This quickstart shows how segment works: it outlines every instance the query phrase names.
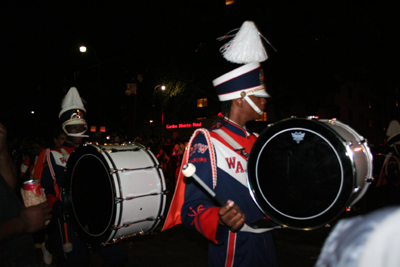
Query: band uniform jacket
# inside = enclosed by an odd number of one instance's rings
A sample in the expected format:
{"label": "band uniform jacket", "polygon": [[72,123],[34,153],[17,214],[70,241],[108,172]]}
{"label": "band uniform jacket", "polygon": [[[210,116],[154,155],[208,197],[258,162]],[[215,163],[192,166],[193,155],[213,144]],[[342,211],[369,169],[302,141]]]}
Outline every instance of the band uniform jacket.
{"label": "band uniform jacket", "polygon": [[199,128],[192,136],[184,156],[182,166],[188,162],[194,164],[196,168],[196,173],[223,201],[233,200],[239,207],[246,217],[245,227],[237,233],[232,232],[228,227],[218,224],[219,217],[218,212],[219,208],[212,201],[195,183],[191,182],[180,173],[174,197],[163,230],[167,229],[182,222],[186,227],[195,229],[209,240],[209,266],[278,266],[271,232],[255,233],[251,232],[252,228],[247,226],[253,221],[263,218],[264,216],[252,199],[247,184],[247,158],[238,151],[234,151],[232,147],[219,135],[214,132],[215,128],[221,129],[231,137],[249,153],[257,137],[254,133],[250,132],[225,118],[221,118],[221,122],[209,130]]}

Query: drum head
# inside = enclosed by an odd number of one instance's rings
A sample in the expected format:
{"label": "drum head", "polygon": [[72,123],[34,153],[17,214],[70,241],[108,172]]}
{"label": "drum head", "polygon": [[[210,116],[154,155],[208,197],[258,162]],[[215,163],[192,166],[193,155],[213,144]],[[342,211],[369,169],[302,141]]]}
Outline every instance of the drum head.
{"label": "drum head", "polygon": [[248,178],[250,193],[261,210],[275,222],[284,226],[297,229],[311,229],[325,225],[334,219],[344,210],[356,184],[352,161],[346,148],[345,141],[333,130],[327,125],[317,120],[303,119],[287,119],[270,126],[260,134],[251,151],[248,162]]}
{"label": "drum head", "polygon": [[83,146],[74,150],[67,163],[64,185],[63,200],[67,207],[72,226],[80,239],[89,244],[100,244],[108,240],[112,231],[111,227],[115,221],[116,214],[114,202],[115,202],[115,187],[112,178],[109,173],[110,168],[103,156],[96,147],[90,146]]}

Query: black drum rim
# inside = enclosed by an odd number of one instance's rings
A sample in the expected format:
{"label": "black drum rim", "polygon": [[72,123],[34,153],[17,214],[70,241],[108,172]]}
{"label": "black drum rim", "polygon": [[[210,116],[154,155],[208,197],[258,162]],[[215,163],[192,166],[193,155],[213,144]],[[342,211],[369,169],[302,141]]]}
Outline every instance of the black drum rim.
{"label": "black drum rim", "polygon": [[[334,203],[330,204],[330,206],[324,210],[324,211],[319,214],[315,214],[315,215],[303,218],[291,216],[292,215],[285,214],[282,212],[273,207],[273,209],[277,211],[279,213],[289,218],[300,220],[306,220],[315,218],[320,216],[330,209],[336,202],[340,195],[339,192],[340,191],[342,190],[344,181],[341,178],[340,188],[338,192],[338,193],[335,198]],[[276,136],[281,133],[290,131],[295,130],[293,131],[299,130],[308,131],[306,132],[314,133],[319,136],[326,141],[327,141],[325,137],[314,131],[310,131],[307,129],[296,127],[292,128],[291,128],[280,131],[272,136],[270,140],[274,138],[274,136]],[[343,169],[342,162],[340,162],[341,166],[341,175],[343,179]],[[337,158],[340,158],[336,151],[334,149],[335,155],[336,153]],[[257,160],[256,163],[256,168],[258,167],[259,161]],[[264,144],[263,148],[267,145],[269,141],[268,142]],[[333,148],[333,147],[328,141],[327,143]],[[259,158],[260,155],[257,155],[257,159]],[[257,180],[258,185],[259,187],[259,180]],[[264,199],[266,198],[264,195]]]}
{"label": "black drum rim", "polygon": [[[289,228],[300,229],[313,229],[327,224],[336,218],[345,208],[348,202],[356,184],[351,152],[346,143],[336,132],[327,125],[314,119],[305,119],[291,118],[276,123],[270,126],[262,132],[254,144],[249,157],[248,164],[248,184],[250,193],[255,203],[264,214],[279,224]],[[342,174],[340,178],[341,184],[334,202],[331,203],[329,207],[324,210],[323,214],[315,214],[311,216],[302,218],[287,215],[285,211],[276,210],[274,206],[267,202],[264,193],[260,187],[258,173],[259,164],[262,164],[260,158],[265,148],[272,139],[283,132],[295,131],[298,130],[316,133],[328,144],[332,147],[332,151],[336,152],[337,161],[342,165],[340,170]],[[316,127],[322,134],[314,130]]]}
{"label": "black drum rim", "polygon": [[[74,180],[73,178],[75,174],[78,165],[89,158],[95,159],[103,168],[104,172],[108,179],[109,189],[111,195],[110,199],[115,200],[117,195],[116,188],[113,182],[113,178],[110,174],[109,169],[110,169],[109,164],[102,153],[100,148],[92,145],[85,145],[76,149],[75,149],[68,160],[64,181],[63,199],[68,211],[68,216],[71,222],[73,229],[81,240],[89,244],[102,244],[110,240],[115,231],[113,228],[117,215],[117,208],[113,201],[110,205],[110,216],[108,220],[105,224],[106,226],[98,233],[94,233],[86,230],[81,221],[78,217],[76,208],[74,204],[74,194],[72,191]],[[93,185],[92,189],[88,188],[88,190],[96,190],[96,185]]]}

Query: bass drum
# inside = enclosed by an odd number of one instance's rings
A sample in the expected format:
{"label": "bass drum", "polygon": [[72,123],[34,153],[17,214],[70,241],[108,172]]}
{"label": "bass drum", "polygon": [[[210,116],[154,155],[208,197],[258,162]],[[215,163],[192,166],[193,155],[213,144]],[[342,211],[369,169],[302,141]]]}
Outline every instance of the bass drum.
{"label": "bass drum", "polygon": [[326,225],[337,217],[340,213],[354,204],[363,196],[372,180],[372,155],[365,139],[348,126],[336,120],[319,120],[312,117],[307,119],[291,118],[270,125],[260,135],[251,150],[248,162],[248,180],[250,192],[254,200],[261,210],[275,222],[285,227],[304,230],[316,228]]}
{"label": "bass drum", "polygon": [[102,146],[87,144],[74,150],[67,163],[63,194],[63,200],[69,212],[69,216],[74,230],[80,239],[88,244],[95,244],[104,245],[117,242],[125,238],[149,233],[157,227],[163,217],[166,200],[166,189],[164,177],[158,162],[152,153],[144,147],[136,144],[124,145],[106,145]]}

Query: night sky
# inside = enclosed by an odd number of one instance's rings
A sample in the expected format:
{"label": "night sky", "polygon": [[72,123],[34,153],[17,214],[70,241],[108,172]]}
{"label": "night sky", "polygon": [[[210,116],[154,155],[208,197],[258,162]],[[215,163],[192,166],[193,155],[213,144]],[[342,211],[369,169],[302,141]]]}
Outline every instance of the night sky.
{"label": "night sky", "polygon": [[[217,51],[224,43],[215,39],[240,26],[246,20],[254,20],[263,35],[277,48],[277,52],[266,46],[270,57],[263,65],[268,91],[277,97],[306,95],[309,91],[328,88],[334,78],[359,72],[373,81],[399,86],[399,10],[393,1],[271,1],[239,0],[231,6],[224,6],[224,1],[133,1],[34,1],[4,1],[0,4],[1,24],[1,85],[0,119],[11,131],[26,132],[45,130],[47,125],[56,125],[62,97],[69,86],[76,85],[87,102],[87,108],[98,109],[99,98],[106,111],[118,113],[120,100],[124,96],[126,84],[141,74],[150,91],[165,76],[189,80],[206,90],[213,92],[211,81],[225,71],[226,63]],[[83,44],[90,46],[87,54],[79,54],[78,47]],[[102,85],[102,93],[96,90],[99,79]],[[35,110],[35,115],[30,114],[30,110]],[[73,79],[78,74],[78,80]]]}

